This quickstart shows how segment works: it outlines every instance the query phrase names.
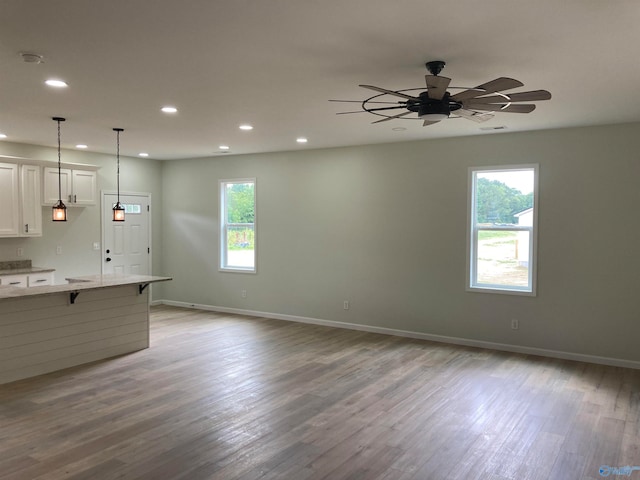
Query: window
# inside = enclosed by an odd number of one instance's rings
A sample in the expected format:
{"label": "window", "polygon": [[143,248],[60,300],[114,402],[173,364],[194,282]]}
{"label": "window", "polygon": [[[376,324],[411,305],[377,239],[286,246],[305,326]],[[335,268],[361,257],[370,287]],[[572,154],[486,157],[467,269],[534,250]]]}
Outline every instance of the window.
{"label": "window", "polygon": [[488,291],[498,293],[518,293],[526,295],[535,295],[535,285],[537,221],[537,197],[538,169],[537,164],[513,167],[471,168],[469,172],[470,195],[468,249],[468,289],[475,291]]}
{"label": "window", "polygon": [[256,273],[256,254],[255,244],[256,236],[255,221],[256,217],[255,198],[255,179],[237,179],[239,180],[220,181],[221,209],[220,269],[226,271],[234,271]]}

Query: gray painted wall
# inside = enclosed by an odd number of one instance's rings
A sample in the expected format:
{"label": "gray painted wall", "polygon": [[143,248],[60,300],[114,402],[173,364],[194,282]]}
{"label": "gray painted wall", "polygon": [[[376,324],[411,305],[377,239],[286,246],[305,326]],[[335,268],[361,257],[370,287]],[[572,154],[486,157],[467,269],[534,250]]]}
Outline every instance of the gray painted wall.
{"label": "gray painted wall", "polygon": [[[166,162],[122,157],[121,190],[153,193],[153,274],[174,276],[174,281],[154,287],[153,298],[298,316],[584,354],[640,361],[640,315],[636,291],[640,285],[638,249],[640,234],[637,209],[640,204],[640,123],[614,126],[499,134],[359,147],[234,156]],[[472,293],[466,291],[467,173],[469,166],[526,164],[540,164],[538,297]],[[58,276],[98,273],[101,253],[92,250],[92,243],[100,240],[100,207],[88,207],[71,212],[70,221],[63,225],[45,221],[43,238],[15,239],[0,238],[0,260],[16,259],[16,248],[22,246],[35,265],[56,267]],[[256,176],[258,203],[258,274],[219,273],[218,269],[218,180]],[[100,190],[115,190],[115,156],[64,150],[63,161],[99,165],[98,186]],[[54,149],[0,142],[0,154],[55,161],[57,157]],[[518,332],[509,329],[512,317],[521,320]],[[57,244],[63,245],[63,255],[54,255]],[[343,301],[349,299],[352,308],[343,311]]]}
{"label": "gray painted wall", "polygon": [[[175,278],[164,286],[164,298],[168,300],[298,316],[583,354],[640,361],[640,316],[636,291],[640,285],[638,247],[640,236],[637,208],[640,203],[639,124],[491,135],[369,146],[172,161],[163,164],[163,272]],[[470,166],[528,164],[540,164],[538,296],[531,297],[466,292],[467,176]],[[258,274],[223,273],[218,271],[218,180],[242,177],[257,177]],[[512,318],[520,319],[520,330],[509,329]],[[343,300],[351,301],[351,309],[343,310]]]}
{"label": "gray painted wall", "polygon": [[[55,268],[56,281],[60,281],[71,275],[84,275],[100,273],[102,257],[101,251],[93,251],[93,242],[101,242],[101,209],[99,205],[80,208],[68,208],[68,221],[64,223],[55,223],[50,221],[51,207],[43,207],[43,236],[32,238],[0,238],[0,260],[31,259],[34,266]],[[160,208],[154,208],[154,204],[160,206],[162,195],[162,162],[145,159],[125,157],[121,156],[121,172],[120,185],[121,191],[142,192],[151,193],[152,204],[152,273],[161,275],[162,221]],[[98,190],[116,192],[116,162],[115,155],[100,154],[73,150],[62,150],[62,162],[89,164],[101,167],[97,174]],[[0,145],[0,154],[38,160],[57,161],[57,149],[8,142],[2,141]],[[23,247],[24,253],[23,257],[17,257],[17,247]],[[62,255],[56,255],[56,245],[62,246]],[[156,285],[153,292],[157,297],[161,289]]]}

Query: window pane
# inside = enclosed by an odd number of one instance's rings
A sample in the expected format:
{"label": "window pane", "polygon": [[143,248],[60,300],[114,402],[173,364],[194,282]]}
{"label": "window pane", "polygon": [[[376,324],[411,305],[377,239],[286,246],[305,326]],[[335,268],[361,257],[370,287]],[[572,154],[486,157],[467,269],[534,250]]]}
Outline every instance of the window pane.
{"label": "window pane", "polygon": [[239,179],[235,181],[220,181],[221,193],[221,210],[220,269],[225,270],[242,271],[255,273],[256,234],[255,225],[255,179]]}
{"label": "window pane", "polygon": [[254,223],[254,183],[226,183],[226,190],[227,214],[227,223]]}
{"label": "window pane", "polygon": [[494,171],[477,172],[475,186],[475,220],[478,225],[524,225],[520,219],[524,212],[533,207],[534,174],[533,170]]}
{"label": "window pane", "polygon": [[[121,204],[125,211],[125,214],[141,214],[141,205],[139,204],[127,204],[121,203]],[[116,204],[114,202],[111,207],[114,208]]]}
{"label": "window pane", "polygon": [[141,205],[139,204],[124,204],[125,212],[127,214],[141,214]]}
{"label": "window pane", "polygon": [[505,287],[527,287],[529,283],[530,231],[479,230],[477,234],[477,266],[476,270],[477,276],[477,285]]}
{"label": "window pane", "polygon": [[253,268],[255,259],[254,230],[254,226],[229,226],[227,230],[227,267]]}

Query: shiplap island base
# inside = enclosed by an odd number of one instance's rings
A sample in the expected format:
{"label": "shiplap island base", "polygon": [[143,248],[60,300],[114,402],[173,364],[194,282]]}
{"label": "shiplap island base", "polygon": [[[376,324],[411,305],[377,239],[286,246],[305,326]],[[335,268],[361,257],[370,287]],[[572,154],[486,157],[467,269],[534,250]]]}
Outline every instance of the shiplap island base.
{"label": "shiplap island base", "polygon": [[6,383],[90,362],[140,350],[149,347],[149,284],[171,280],[170,276],[116,275],[87,276],[67,279],[68,284],[28,288],[0,287],[0,384]]}

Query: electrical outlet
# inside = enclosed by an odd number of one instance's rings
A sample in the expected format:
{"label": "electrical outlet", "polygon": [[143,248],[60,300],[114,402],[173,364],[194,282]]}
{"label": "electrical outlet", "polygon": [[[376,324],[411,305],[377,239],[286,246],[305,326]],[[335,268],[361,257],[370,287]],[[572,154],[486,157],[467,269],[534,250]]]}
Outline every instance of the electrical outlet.
{"label": "electrical outlet", "polygon": [[57,255],[61,255],[62,253],[62,246],[58,245],[57,247],[56,245],[56,253]]}
{"label": "electrical outlet", "polygon": [[518,319],[512,319],[511,322],[511,328],[514,330],[518,330],[519,328],[519,323]]}
{"label": "electrical outlet", "polygon": [[242,298],[246,298],[247,296],[247,291],[243,289],[242,291],[241,289],[241,296]]}
{"label": "electrical outlet", "polygon": [[18,247],[16,253],[18,257],[20,257],[24,255],[24,249],[22,247]]}
{"label": "electrical outlet", "polygon": [[93,250],[100,250],[100,243],[98,242],[93,242]]}
{"label": "electrical outlet", "polygon": [[350,304],[348,300],[345,300],[343,304],[343,309],[345,310],[349,310],[350,306]]}

